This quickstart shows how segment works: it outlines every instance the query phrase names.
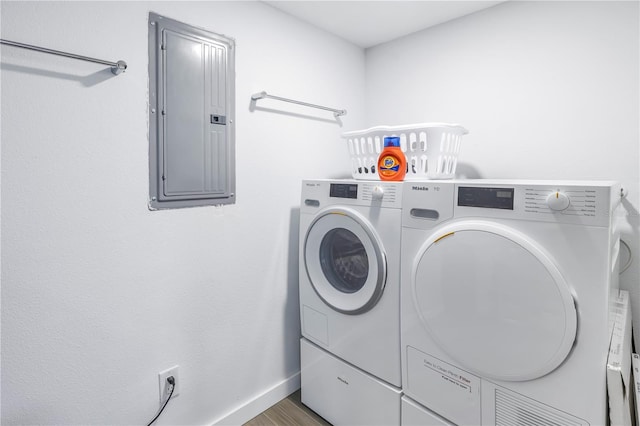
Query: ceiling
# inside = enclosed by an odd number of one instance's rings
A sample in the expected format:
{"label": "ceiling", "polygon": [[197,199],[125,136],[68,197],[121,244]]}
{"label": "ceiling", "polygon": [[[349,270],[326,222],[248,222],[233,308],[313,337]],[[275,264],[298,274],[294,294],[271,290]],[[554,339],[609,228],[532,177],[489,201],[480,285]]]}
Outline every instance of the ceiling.
{"label": "ceiling", "polygon": [[368,48],[424,29],[498,4],[504,1],[486,1],[482,0],[462,1],[455,0],[441,1],[424,0],[419,1],[272,1],[262,0],[266,3],[288,14],[298,18],[312,25],[336,35],[362,48]]}

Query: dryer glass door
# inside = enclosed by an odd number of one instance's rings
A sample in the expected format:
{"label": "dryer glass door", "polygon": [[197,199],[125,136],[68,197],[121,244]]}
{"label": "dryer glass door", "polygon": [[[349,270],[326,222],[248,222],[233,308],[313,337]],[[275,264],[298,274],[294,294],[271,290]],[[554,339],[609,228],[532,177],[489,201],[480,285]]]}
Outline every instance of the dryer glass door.
{"label": "dryer glass door", "polygon": [[350,314],[359,314],[372,308],[379,299],[383,291],[386,279],[386,261],[381,242],[372,226],[357,212],[344,209],[332,209],[318,215],[310,227],[306,236],[304,250],[305,267],[312,286],[321,299],[330,307],[340,312]]}
{"label": "dryer glass door", "polygon": [[570,290],[561,273],[546,253],[531,240],[510,229],[490,223],[466,221],[442,229],[425,242],[415,259],[411,286],[415,305],[424,326],[440,347],[463,368],[488,378],[514,381],[534,379],[548,373],[560,365],[570,351],[576,336],[577,316]]}

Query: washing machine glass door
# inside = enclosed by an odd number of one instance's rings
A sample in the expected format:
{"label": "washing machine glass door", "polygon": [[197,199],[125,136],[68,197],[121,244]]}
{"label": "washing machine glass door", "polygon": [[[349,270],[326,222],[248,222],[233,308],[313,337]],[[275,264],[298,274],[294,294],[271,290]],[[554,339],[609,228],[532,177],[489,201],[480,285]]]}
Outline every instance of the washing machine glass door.
{"label": "washing machine glass door", "polygon": [[319,214],[309,227],[304,244],[304,260],[307,273],[312,286],[320,298],[329,306],[335,310],[347,314],[359,314],[367,311],[375,305],[383,292],[386,279],[386,260],[381,242],[375,230],[365,218],[357,212],[346,209],[331,209]]}
{"label": "washing machine glass door", "polygon": [[512,381],[529,380],[545,375],[559,366],[569,353],[576,337],[577,315],[569,287],[558,269],[547,254],[532,240],[511,229],[488,222],[464,221],[443,228],[426,241],[415,258],[411,282],[415,306],[427,331],[440,347],[463,368],[470,370],[484,377]]}

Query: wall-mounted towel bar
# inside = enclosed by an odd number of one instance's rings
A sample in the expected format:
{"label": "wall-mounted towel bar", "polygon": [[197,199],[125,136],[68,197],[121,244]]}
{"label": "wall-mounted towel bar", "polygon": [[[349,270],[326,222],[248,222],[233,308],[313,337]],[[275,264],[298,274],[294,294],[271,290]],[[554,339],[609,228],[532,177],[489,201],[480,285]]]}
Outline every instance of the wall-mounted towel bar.
{"label": "wall-mounted towel bar", "polygon": [[289,99],[277,96],[266,94],[268,93],[264,91],[259,93],[254,94],[251,96],[252,100],[256,101],[260,99],[264,99],[267,98],[301,105],[309,107],[316,108],[333,112],[336,118],[347,114],[347,110],[336,109],[317,105],[299,101]]}
{"label": "wall-mounted towel bar", "polygon": [[127,66],[126,62],[121,60],[116,62],[107,61],[93,58],[69,53],[50,49],[3,39],[0,39],[0,44],[5,44],[10,46],[32,50],[44,53],[52,54],[66,57],[110,66],[113,74],[117,75],[126,70]]}

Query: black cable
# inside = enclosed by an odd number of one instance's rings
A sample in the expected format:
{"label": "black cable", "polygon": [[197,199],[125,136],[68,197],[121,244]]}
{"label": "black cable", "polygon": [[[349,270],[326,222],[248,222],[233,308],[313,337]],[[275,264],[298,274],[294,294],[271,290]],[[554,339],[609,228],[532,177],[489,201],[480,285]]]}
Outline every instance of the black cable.
{"label": "black cable", "polygon": [[169,394],[167,398],[162,407],[154,418],[149,422],[147,426],[150,426],[156,421],[163,411],[171,398],[175,388],[175,381],[173,376],[169,376],[166,381],[171,385],[171,389]]}

